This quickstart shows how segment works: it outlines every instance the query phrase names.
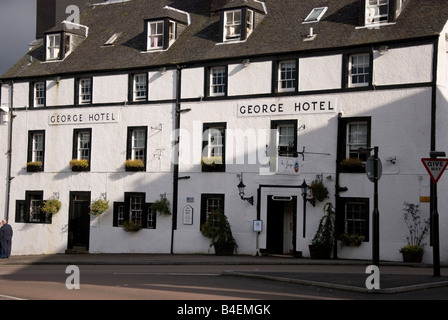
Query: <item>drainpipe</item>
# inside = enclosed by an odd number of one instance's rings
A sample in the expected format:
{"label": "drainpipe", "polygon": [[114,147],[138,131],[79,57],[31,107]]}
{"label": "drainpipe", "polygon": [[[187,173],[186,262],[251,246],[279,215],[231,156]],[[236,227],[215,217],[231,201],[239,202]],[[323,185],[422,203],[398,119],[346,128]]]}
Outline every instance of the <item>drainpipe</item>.
{"label": "drainpipe", "polygon": [[[335,189],[335,212],[337,213],[339,209],[340,197],[339,192],[344,190],[346,189],[341,189],[339,185],[340,179],[340,169],[339,162],[341,161],[340,156],[341,152],[340,148],[341,148],[339,143],[338,144],[336,158],[336,166]],[[338,258],[337,253],[337,228],[339,219],[338,218],[338,214],[336,214],[335,219],[334,245],[333,247],[334,253],[334,258],[336,259]],[[338,143],[340,141],[341,137],[341,123],[342,113],[340,113],[339,112],[337,122],[338,120],[337,131],[337,139]]]}
{"label": "drainpipe", "polygon": [[12,176],[11,178],[12,151],[12,140],[13,118],[14,118],[13,111],[13,86],[14,82],[11,80],[10,84],[9,97],[10,101],[9,102],[9,125],[8,130],[8,148],[7,153],[8,157],[7,166],[7,177],[5,209],[5,214],[4,219],[9,220],[10,195],[10,193]]}

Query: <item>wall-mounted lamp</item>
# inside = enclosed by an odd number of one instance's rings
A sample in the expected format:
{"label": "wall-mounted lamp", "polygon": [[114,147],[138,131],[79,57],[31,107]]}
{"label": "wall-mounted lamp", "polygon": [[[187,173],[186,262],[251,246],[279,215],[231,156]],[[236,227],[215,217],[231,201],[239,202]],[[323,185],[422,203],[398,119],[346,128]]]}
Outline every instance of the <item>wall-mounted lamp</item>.
{"label": "wall-mounted lamp", "polygon": [[244,185],[243,180],[243,173],[239,174],[237,174],[237,177],[240,181],[238,185],[237,185],[239,192],[239,196],[240,196],[242,200],[247,201],[252,205],[254,204],[254,198],[253,196],[249,197],[244,197],[245,194],[244,190],[246,186]]}
{"label": "wall-mounted lamp", "polygon": [[315,207],[315,201],[314,197],[312,198],[308,198],[308,188],[309,186],[307,185],[305,179],[302,184],[300,186],[302,192],[302,196],[304,201],[304,207],[307,201],[308,202],[314,207]]}

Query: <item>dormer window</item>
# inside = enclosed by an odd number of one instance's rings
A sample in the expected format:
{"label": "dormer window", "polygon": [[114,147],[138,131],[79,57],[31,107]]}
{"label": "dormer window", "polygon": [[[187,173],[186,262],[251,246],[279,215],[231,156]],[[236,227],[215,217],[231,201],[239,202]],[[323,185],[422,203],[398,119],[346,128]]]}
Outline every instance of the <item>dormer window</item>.
{"label": "dormer window", "polygon": [[157,21],[155,22],[148,22],[148,39],[147,50],[163,49],[163,39],[164,31],[163,33],[164,26],[164,22],[162,21]]}
{"label": "dormer window", "polygon": [[62,33],[57,33],[53,34],[46,34],[46,59],[47,61],[64,59],[72,50],[71,41],[71,35]]}
{"label": "dormer window", "polygon": [[50,34],[52,35],[47,35],[46,40],[47,45],[46,48],[47,48],[46,53],[46,60],[51,60],[60,59],[61,39],[61,35],[59,34]]}
{"label": "dormer window", "polygon": [[254,11],[246,8],[233,10],[224,11],[223,16],[223,42],[233,41],[246,40],[247,38],[252,32],[254,28]]}
{"label": "dormer window", "polygon": [[365,25],[369,25],[376,24],[385,23],[389,22],[389,0],[366,0],[366,4]]}

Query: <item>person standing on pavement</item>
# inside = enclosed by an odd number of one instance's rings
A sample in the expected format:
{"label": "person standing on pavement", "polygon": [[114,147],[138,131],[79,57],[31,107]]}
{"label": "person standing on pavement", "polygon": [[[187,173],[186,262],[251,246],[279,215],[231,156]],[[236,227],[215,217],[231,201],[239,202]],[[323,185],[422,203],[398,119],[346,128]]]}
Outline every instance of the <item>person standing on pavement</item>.
{"label": "person standing on pavement", "polygon": [[[0,240],[0,260],[3,256],[3,252],[1,242]],[[1,220],[0,223],[0,230],[3,225],[3,223]]]}
{"label": "person standing on pavement", "polygon": [[13,233],[12,227],[8,224],[6,220],[4,220],[6,219],[2,220],[2,226],[0,229],[0,242],[2,247],[3,257],[1,258],[9,258],[11,253],[11,245]]}

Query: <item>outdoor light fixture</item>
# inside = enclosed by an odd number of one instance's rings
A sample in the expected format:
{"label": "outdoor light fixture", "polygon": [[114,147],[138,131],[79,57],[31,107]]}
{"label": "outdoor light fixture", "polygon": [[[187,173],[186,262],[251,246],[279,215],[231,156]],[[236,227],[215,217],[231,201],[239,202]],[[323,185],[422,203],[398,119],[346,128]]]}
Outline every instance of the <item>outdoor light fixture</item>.
{"label": "outdoor light fixture", "polygon": [[302,184],[300,186],[302,193],[302,195],[304,202],[305,205],[307,201],[308,202],[314,207],[315,207],[315,201],[314,197],[312,198],[308,198],[308,188],[309,186],[307,185],[305,179]]}
{"label": "outdoor light fixture", "polygon": [[246,187],[244,183],[243,182],[243,174],[241,173],[242,174],[237,174],[237,176],[240,181],[238,185],[237,186],[239,191],[239,195],[243,201],[248,201],[252,206],[254,202],[254,198],[253,196],[249,197],[244,197],[245,194],[244,189]]}

